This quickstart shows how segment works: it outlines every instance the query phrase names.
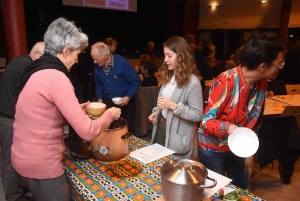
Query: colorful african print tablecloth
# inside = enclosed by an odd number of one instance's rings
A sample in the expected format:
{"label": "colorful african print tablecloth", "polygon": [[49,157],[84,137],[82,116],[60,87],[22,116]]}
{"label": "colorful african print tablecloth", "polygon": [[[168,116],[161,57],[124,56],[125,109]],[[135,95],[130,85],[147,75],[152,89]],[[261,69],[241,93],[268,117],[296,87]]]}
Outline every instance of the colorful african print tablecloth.
{"label": "colorful african print tablecloth", "polygon": [[[166,163],[166,161],[175,159],[174,155],[167,156],[145,165],[134,159],[135,158],[128,157],[118,163],[108,164],[101,164],[98,160],[93,158],[87,159],[82,159],[74,157],[68,150],[65,150],[63,157],[64,170],[68,181],[71,199],[77,201],[94,201],[98,200],[103,201],[135,201],[158,200],[156,199],[165,200],[161,198],[162,190],[160,176],[153,171],[154,165]],[[129,142],[130,152],[149,145],[148,143],[132,135]],[[249,193],[249,195],[259,201],[264,200]],[[212,200],[217,199],[217,193],[211,197]],[[237,188],[230,183],[227,187]]]}
{"label": "colorful african print tablecloth", "polygon": [[[153,167],[158,164],[162,164],[167,161],[176,157],[172,156],[168,156],[147,164],[143,164],[133,158],[129,157],[116,164],[102,164],[94,158],[86,159],[80,159],[72,156],[70,152],[67,149],[64,153],[63,158],[64,169],[69,185],[71,198],[76,201],[87,200],[93,200],[114,201],[118,200],[125,201],[131,200],[135,201],[150,200],[157,200],[162,194],[162,190],[160,176],[154,172]],[[149,145],[148,143],[134,136],[132,136],[129,142],[130,152]]]}

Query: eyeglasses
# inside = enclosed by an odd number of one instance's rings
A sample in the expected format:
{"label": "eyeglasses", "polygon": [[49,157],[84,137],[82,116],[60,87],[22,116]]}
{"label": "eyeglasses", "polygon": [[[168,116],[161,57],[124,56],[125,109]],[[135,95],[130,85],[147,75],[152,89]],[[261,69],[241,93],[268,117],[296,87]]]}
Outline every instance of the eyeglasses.
{"label": "eyeglasses", "polygon": [[278,66],[280,69],[283,68],[284,64],[285,66],[285,61],[283,59],[283,61],[276,63],[278,64],[272,64]]}
{"label": "eyeglasses", "polygon": [[41,56],[45,53],[41,53],[41,52],[37,50],[37,51]]}

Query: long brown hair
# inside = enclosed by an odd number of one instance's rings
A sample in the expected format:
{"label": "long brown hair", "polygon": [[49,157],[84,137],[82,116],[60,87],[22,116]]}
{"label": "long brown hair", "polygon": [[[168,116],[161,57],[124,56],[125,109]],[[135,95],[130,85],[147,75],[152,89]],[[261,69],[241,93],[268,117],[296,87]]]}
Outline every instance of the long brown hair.
{"label": "long brown hair", "polygon": [[174,71],[169,71],[166,64],[164,63],[162,64],[161,69],[161,76],[162,84],[165,85],[170,81],[174,73],[175,75],[175,79],[179,88],[183,87],[189,82],[189,78],[191,74],[195,74],[199,79],[201,77],[200,76],[195,64],[194,58],[192,54],[190,52],[190,48],[185,39],[179,36],[175,36],[168,39],[168,40],[163,43],[163,47],[167,47],[177,55],[176,59],[177,61],[176,66]]}

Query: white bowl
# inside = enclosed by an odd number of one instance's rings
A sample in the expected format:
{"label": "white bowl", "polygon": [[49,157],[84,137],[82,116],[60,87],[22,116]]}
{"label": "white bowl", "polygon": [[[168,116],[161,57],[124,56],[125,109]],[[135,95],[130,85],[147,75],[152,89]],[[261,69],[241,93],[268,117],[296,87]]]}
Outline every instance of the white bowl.
{"label": "white bowl", "polygon": [[112,101],[115,103],[113,104],[119,105],[121,102],[122,97],[114,97],[116,98],[112,98]]}
{"label": "white bowl", "polygon": [[228,145],[231,151],[237,156],[245,158],[251,156],[255,154],[257,150],[259,145],[259,141],[257,135],[250,129],[244,127],[240,127],[233,130],[232,134],[229,135],[228,140]]}

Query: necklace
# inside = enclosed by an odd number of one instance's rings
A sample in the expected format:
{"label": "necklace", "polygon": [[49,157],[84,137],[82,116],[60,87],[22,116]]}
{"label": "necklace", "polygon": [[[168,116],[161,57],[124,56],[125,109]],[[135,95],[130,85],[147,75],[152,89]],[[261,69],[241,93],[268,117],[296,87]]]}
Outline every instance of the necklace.
{"label": "necklace", "polygon": [[174,85],[176,83],[175,76],[172,76],[171,80],[170,81],[171,85]]}

